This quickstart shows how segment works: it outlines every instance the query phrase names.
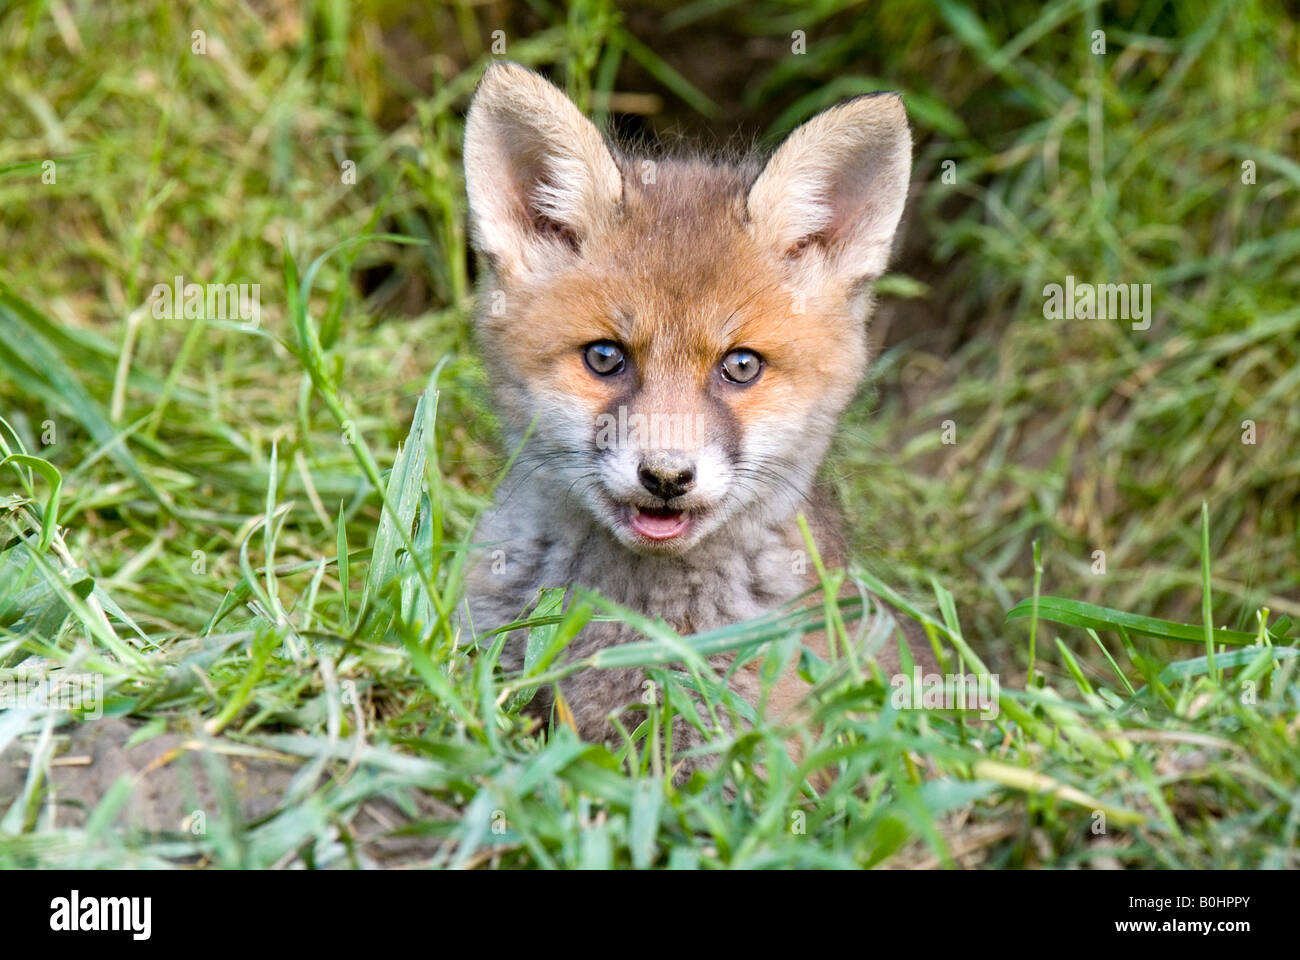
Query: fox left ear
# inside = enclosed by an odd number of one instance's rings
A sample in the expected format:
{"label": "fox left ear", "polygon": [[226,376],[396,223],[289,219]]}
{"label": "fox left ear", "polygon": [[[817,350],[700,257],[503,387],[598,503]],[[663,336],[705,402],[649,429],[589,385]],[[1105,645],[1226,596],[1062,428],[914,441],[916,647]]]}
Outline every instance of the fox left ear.
{"label": "fox left ear", "polygon": [[897,94],[883,93],[862,96],[828,109],[795,130],[776,151],[749,191],[747,207],[755,238],[789,260],[818,254],[821,267],[850,289],[883,273],[889,259],[893,238],[905,204],[910,179],[911,138],[903,102]]}
{"label": "fox left ear", "polygon": [[476,248],[489,257],[497,271],[512,278],[536,275],[561,267],[616,215],[622,192],[622,178],[614,157],[597,129],[560,90],[532,71],[513,63],[495,62],[488,67],[473,98],[467,115],[464,153],[471,236]]}

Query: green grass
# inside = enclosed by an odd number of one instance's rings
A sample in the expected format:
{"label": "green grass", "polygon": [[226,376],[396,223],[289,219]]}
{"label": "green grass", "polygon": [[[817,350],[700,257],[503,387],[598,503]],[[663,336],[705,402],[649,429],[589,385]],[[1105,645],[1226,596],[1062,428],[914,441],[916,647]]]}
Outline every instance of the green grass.
{"label": "green grass", "polygon": [[[117,818],[133,787],[125,780],[77,820],[44,801],[59,732],[21,711],[0,711],[0,746],[32,755],[15,796],[0,795],[0,866],[195,863],[232,867],[375,862],[363,834],[378,803],[418,863],[463,866],[969,866],[1296,867],[1300,681],[1291,618],[1300,618],[1300,261],[1298,133],[1288,114],[1300,91],[1296,28],[1273,3],[1009,4],[994,18],[958,2],[794,5],[703,1],[671,12],[597,4],[420,8],[375,1],[268,5],[264,21],[237,4],[15,4],[0,13],[0,72],[7,109],[0,170],[0,681],[34,669],[103,674],[106,714],[186,739],[217,787],[203,831],[131,832]],[[505,462],[470,333],[472,274],[465,246],[459,148],[463,108],[499,27],[511,58],[546,68],[601,120],[625,91],[660,95],[650,127],[781,132],[837,98],[886,85],[904,91],[917,135],[916,196],[897,273],[882,283],[879,360],[827,466],[855,529],[854,576],[923,624],[951,664],[1002,675],[996,718],[892,707],[889,680],[860,669],[877,637],[858,638],[855,603],[828,612],[845,657],[822,664],[798,640],[827,619],[822,606],[687,638],[646,621],[645,641],[572,664],[563,648],[587,617],[633,617],[596,596],[548,597],[536,616],[527,676],[495,670],[501,636],[467,637],[451,621],[473,524]],[[578,743],[562,725],[543,738],[518,715],[529,690],[576,668],[647,665],[662,696],[611,746]],[[725,649],[761,659],[769,676],[795,657],[814,685],[812,725],[782,729],[733,700],[701,657]],[[1152,326],[1044,319],[1042,287],[1066,279],[1153,284]],[[261,285],[261,324],[153,319],[148,294],[174,278]],[[694,689],[753,726],[713,740],[714,770],[675,787],[662,735]],[[241,818],[237,761],[260,754],[296,758],[301,768],[274,811]],[[719,35],[742,61],[743,87],[696,48]],[[1088,51],[1093,29],[1106,30],[1107,54]],[[807,54],[790,55],[792,30],[806,31]],[[208,54],[191,53],[192,30],[206,30]],[[784,750],[791,735],[804,741],[799,765]]]}

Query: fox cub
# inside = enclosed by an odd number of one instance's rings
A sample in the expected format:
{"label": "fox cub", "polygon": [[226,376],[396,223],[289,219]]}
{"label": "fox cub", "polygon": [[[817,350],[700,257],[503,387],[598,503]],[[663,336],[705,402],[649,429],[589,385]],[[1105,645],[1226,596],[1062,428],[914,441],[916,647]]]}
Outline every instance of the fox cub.
{"label": "fox cub", "polygon": [[[467,606],[473,629],[481,633],[519,619],[545,587],[580,585],[687,634],[746,620],[780,608],[817,584],[795,517],[804,513],[822,555],[841,563],[839,526],[814,483],[840,414],[857,389],[867,361],[868,281],[884,272],[909,187],[911,140],[903,103],[892,93],[859,97],[829,109],[796,130],[766,163],[634,157],[614,148],[563,94],[540,76],[516,64],[496,63],[487,70],[469,108],[464,151],[472,240],[488,267],[477,331],[508,441],[519,454],[473,538],[481,550],[467,577]],[[560,685],[582,738],[601,741],[611,734],[610,717],[642,698],[642,671],[587,670]],[[623,624],[593,621],[571,642],[570,657],[644,638]],[[768,694],[766,710],[790,711],[806,690],[792,667]],[[755,705],[760,697],[756,664],[734,672],[730,686]],[[522,667],[526,637],[519,630],[509,638],[501,659],[507,670]],[[893,641],[878,657],[883,667],[898,666]],[[530,708],[545,714],[553,703],[543,690]]]}

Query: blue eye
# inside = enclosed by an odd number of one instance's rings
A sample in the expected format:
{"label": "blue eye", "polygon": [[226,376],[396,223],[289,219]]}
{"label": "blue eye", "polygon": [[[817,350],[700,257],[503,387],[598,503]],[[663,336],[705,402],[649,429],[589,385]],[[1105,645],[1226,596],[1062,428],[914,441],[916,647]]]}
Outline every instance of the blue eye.
{"label": "blue eye", "polygon": [[763,362],[761,357],[753,351],[741,349],[729,352],[723,359],[721,365],[721,371],[724,379],[736,384],[747,384],[753,382],[759,375],[763,367]]}
{"label": "blue eye", "polygon": [[602,340],[587,345],[584,349],[584,360],[588,368],[594,373],[600,376],[610,376],[621,372],[625,366],[625,358],[623,349],[616,343],[606,340]]}

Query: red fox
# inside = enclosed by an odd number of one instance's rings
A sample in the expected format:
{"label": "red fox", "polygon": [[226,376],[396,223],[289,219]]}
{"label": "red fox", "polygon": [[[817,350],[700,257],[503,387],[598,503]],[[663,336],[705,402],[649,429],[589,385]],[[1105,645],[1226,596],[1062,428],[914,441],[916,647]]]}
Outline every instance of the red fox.
{"label": "red fox", "polygon": [[[517,620],[545,587],[583,586],[687,634],[746,620],[780,608],[816,584],[796,521],[804,512],[820,551],[842,563],[839,525],[814,482],[839,417],[859,386],[867,360],[868,282],[883,273],[909,189],[911,136],[901,97],[887,93],[858,97],[827,110],[794,131],[765,163],[632,156],[611,146],[567,97],[540,76],[516,64],[496,63],[487,69],[468,111],[464,152],[472,241],[487,267],[477,332],[509,444],[521,450],[474,537],[480,551],[466,582],[469,621],[479,634]],[[641,699],[644,677],[640,670],[587,670],[560,685],[582,738],[601,741],[611,733],[610,717]],[[643,638],[622,623],[590,622],[570,645],[573,657]],[[792,668],[767,699],[768,710],[790,710],[806,690]],[[740,669],[730,684],[753,704],[760,693],[757,670]],[[522,666],[525,638],[518,630],[501,655],[507,670]],[[897,669],[897,651],[886,645],[881,666]],[[552,701],[543,690],[532,706],[546,712]],[[913,643],[917,662],[933,662]]]}

